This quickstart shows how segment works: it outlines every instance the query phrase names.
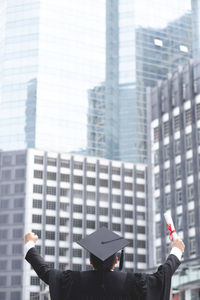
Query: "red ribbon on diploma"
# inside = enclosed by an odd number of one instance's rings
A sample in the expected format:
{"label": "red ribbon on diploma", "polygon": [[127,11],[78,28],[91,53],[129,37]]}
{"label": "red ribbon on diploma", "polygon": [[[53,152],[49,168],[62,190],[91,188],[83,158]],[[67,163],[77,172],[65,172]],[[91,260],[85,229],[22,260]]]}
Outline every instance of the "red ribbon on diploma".
{"label": "red ribbon on diploma", "polygon": [[177,231],[173,230],[172,231],[171,224],[167,224],[167,228],[168,228],[170,232],[170,234],[169,238],[171,242],[173,239],[173,238],[172,234]]}

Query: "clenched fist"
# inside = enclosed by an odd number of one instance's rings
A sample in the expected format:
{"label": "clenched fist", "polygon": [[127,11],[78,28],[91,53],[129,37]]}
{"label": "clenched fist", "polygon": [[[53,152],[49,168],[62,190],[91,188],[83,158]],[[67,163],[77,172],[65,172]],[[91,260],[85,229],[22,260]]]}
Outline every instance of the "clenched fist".
{"label": "clenched fist", "polygon": [[173,247],[171,248],[175,247],[179,248],[183,253],[184,251],[185,245],[181,239],[180,238],[176,239],[176,240],[172,242],[171,246]]}
{"label": "clenched fist", "polygon": [[30,241],[34,241],[32,242],[36,243],[38,239],[38,236],[34,233],[30,232],[32,233],[27,233],[24,238],[24,244],[25,244]]}

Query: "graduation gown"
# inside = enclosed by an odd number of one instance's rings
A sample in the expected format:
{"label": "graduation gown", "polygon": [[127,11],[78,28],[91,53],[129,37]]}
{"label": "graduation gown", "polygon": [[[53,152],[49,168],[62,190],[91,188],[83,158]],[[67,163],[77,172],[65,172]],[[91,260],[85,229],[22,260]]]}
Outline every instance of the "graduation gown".
{"label": "graduation gown", "polygon": [[168,257],[165,263],[158,268],[157,272],[152,274],[134,273],[129,273],[114,271],[113,272],[109,271],[102,273],[96,270],[91,271],[75,272],[70,270],[66,271],[61,271],[50,268],[34,247],[29,250],[25,258],[30,263],[40,279],[49,285],[51,300],[111,300],[127,300],[131,299],[138,300],[169,300],[171,281],[172,276],[180,264],[180,262],[176,256],[172,254]]}

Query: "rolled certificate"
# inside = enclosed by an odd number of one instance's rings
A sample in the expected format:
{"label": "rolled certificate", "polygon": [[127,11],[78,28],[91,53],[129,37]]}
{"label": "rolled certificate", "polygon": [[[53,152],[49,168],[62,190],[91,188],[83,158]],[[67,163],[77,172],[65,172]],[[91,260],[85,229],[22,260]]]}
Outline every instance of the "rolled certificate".
{"label": "rolled certificate", "polygon": [[167,228],[168,228],[170,232],[170,236],[169,237],[170,241],[176,240],[178,237],[177,233],[176,233],[173,221],[171,215],[170,211],[168,211],[164,213],[164,216],[167,224]]}

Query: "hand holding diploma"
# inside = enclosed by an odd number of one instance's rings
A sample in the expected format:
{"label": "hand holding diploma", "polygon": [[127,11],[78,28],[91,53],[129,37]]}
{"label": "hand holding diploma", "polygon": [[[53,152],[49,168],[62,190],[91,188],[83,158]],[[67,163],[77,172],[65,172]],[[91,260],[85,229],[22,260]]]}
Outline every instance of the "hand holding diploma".
{"label": "hand holding diploma", "polygon": [[175,230],[174,224],[172,219],[171,214],[168,210],[167,213],[166,211],[164,215],[167,225],[167,227],[170,231],[170,235],[169,237],[170,241],[173,241],[177,239],[178,237],[178,236]]}

